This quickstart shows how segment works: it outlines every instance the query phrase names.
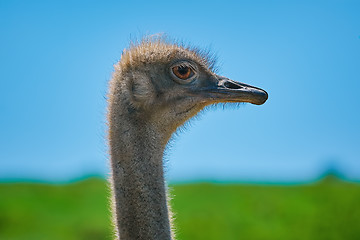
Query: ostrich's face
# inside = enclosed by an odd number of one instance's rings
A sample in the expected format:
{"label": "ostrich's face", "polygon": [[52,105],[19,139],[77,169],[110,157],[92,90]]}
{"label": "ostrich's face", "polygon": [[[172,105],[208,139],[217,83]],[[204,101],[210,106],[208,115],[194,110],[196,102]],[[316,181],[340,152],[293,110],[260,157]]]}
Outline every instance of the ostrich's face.
{"label": "ostrich's face", "polygon": [[174,61],[168,70],[168,74],[174,83],[173,89],[177,88],[181,88],[184,92],[185,97],[191,98],[197,102],[207,105],[214,103],[225,102],[247,102],[259,105],[264,104],[268,97],[267,93],[262,89],[238,82],[229,79],[215,74],[205,66],[203,66],[187,59]]}
{"label": "ostrich's face", "polygon": [[134,103],[138,111],[150,116],[161,125],[168,126],[177,127],[193,116],[203,108],[208,105],[216,103],[233,102],[247,102],[258,105],[262,104],[267,100],[268,96],[264,90],[220,76],[214,73],[205,59],[195,52],[190,50],[170,45],[162,44],[164,45],[153,47],[149,53],[138,54],[133,54],[132,60],[137,62],[136,66],[131,66],[128,77],[132,78],[132,81],[128,88],[132,94]]}

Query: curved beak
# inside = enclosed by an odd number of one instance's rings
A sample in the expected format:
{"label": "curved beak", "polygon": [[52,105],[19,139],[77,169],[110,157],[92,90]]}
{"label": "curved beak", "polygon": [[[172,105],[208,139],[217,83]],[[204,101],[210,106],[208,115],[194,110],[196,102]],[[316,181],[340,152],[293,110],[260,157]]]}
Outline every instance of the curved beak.
{"label": "curved beak", "polygon": [[217,102],[247,102],[258,105],[265,103],[268,98],[268,95],[266,91],[259,88],[242,83],[234,81],[224,77],[218,76],[217,83],[209,88],[204,89],[207,93],[211,95],[211,98]]}

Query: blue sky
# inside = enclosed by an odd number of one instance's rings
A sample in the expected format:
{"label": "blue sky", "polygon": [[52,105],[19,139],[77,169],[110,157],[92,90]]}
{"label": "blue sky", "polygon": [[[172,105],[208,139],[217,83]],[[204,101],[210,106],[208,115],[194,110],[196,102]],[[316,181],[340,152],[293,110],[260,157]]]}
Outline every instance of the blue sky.
{"label": "blue sky", "polygon": [[89,174],[107,174],[107,156],[105,115],[107,83],[110,78],[115,64],[131,39],[146,34],[162,33],[200,47],[211,48],[219,58],[220,74],[236,80],[261,87],[269,92],[269,99],[263,107],[245,104],[237,108],[208,110],[176,137],[167,153],[167,176],[170,181],[184,181],[204,179],[254,181],[307,181],[318,177],[330,164],[349,179],[360,180],[360,113],[359,109],[360,69],[360,5],[358,1],[232,1],[181,2],[163,1],[89,1],[13,1],[1,0],[0,5],[0,115],[0,179],[24,179],[54,181],[63,181]]}

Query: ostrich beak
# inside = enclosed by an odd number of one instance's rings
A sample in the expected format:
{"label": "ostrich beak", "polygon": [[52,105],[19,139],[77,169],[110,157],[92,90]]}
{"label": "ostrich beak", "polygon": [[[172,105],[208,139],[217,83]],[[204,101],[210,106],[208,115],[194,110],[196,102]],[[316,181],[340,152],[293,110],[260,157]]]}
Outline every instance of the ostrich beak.
{"label": "ostrich beak", "polygon": [[208,88],[206,92],[210,94],[212,99],[213,99],[217,102],[247,102],[258,105],[265,103],[268,98],[268,95],[266,91],[259,88],[242,83],[234,81],[224,77],[218,76],[217,82],[212,87]]}

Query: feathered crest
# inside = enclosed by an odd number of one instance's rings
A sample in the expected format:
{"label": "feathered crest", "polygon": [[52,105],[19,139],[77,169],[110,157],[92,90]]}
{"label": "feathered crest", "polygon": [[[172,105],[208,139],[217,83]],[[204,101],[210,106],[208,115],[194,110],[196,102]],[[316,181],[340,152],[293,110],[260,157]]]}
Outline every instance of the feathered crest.
{"label": "feathered crest", "polygon": [[161,54],[165,52],[164,57],[167,57],[166,53],[173,51],[177,51],[181,50],[189,53],[193,58],[195,57],[197,61],[204,65],[213,72],[218,72],[217,57],[209,47],[203,49],[192,45],[183,41],[173,39],[162,33],[157,33],[159,34],[147,35],[140,38],[131,39],[129,47],[123,50],[120,62],[119,62],[122,67],[124,67],[129,64],[134,64],[137,59],[140,62],[151,60],[153,55],[157,53]]}

